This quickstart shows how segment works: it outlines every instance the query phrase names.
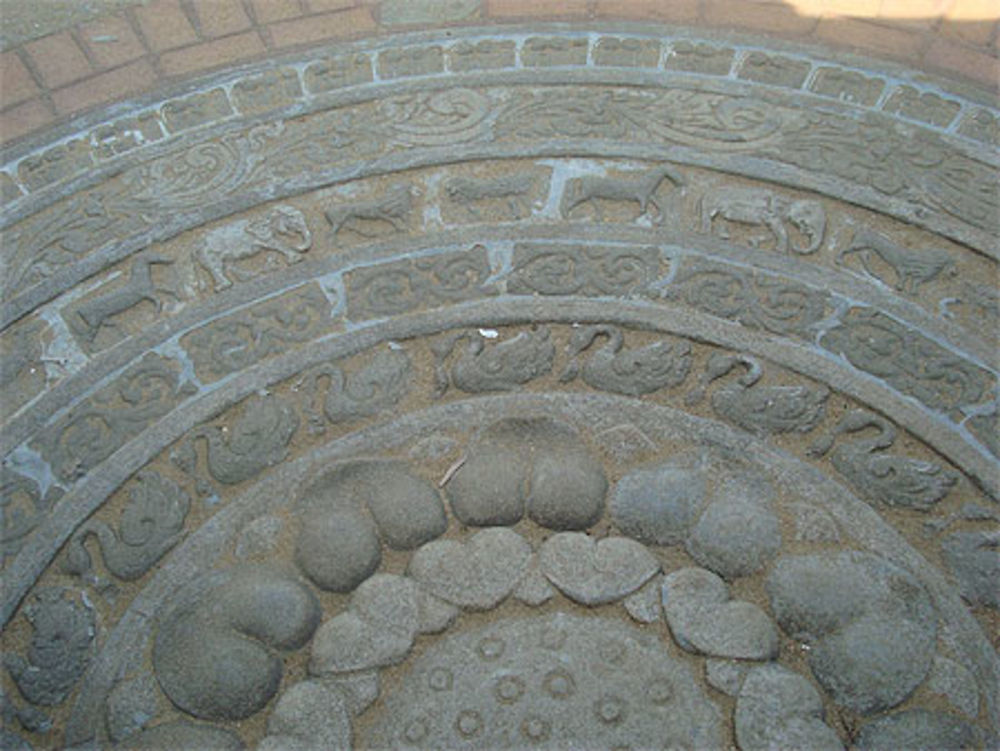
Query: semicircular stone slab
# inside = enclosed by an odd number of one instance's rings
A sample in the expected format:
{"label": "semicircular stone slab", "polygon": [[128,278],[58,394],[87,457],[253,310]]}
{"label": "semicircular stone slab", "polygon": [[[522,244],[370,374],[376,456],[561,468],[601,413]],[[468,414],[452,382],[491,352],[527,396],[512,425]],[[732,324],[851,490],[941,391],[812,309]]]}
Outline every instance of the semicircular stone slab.
{"label": "semicircular stone slab", "polygon": [[[631,623],[656,651],[691,665],[693,683],[720,686],[737,698],[755,660],[795,670],[799,684],[814,677],[823,713],[811,699],[798,707],[799,688],[778,702],[749,700],[762,692],[746,689],[747,733],[766,744],[771,724],[790,739],[806,732],[833,739],[820,723],[840,706],[864,715],[877,706],[895,707],[910,695],[915,706],[933,708],[946,697],[971,727],[988,728],[974,708],[994,702],[991,658],[980,651],[987,639],[951,584],[916,554],[875,510],[833,479],[786,451],[764,444],[747,453],[747,434],[722,422],[624,396],[550,393],[475,396],[441,403],[312,443],[246,487],[164,559],[122,619],[111,628],[81,681],[75,739],[121,714],[129,687],[148,681],[165,690],[159,702],[140,701],[135,721],[113,725],[119,735],[142,733],[179,715],[212,720],[221,730],[237,728],[250,746],[263,740],[235,717],[250,715],[255,728],[274,725],[264,747],[301,747],[308,733],[285,722],[300,693],[343,692],[353,732],[365,735],[378,715],[380,684],[389,693],[429,650],[469,631],[534,612],[542,620],[560,612],[585,622]],[[613,483],[652,477],[645,494],[687,492],[690,474],[660,468],[703,467],[705,494],[717,502],[761,503],[780,520],[783,544],[766,571],[726,581],[696,561],[678,536],[660,545],[617,534],[614,506],[591,532],[555,532],[524,518],[515,527],[467,528],[452,518],[444,535],[411,551],[393,550],[348,597],[294,577],[301,524],[281,522],[301,510],[317,478],[376,455],[393,456],[412,473],[449,480],[484,429],[511,415],[563,422],[592,444],[592,456]],[[38,650],[21,653],[40,681],[61,679],[43,669],[46,646],[78,622],[61,608],[30,610]],[[229,641],[252,650],[262,664],[242,661],[227,673],[242,679],[240,692],[212,692],[213,657],[226,659]],[[285,588],[318,598],[325,614],[294,628]],[[647,439],[623,460],[619,449],[621,419]],[[311,676],[284,702],[290,665],[305,665]],[[869,660],[890,633],[904,635],[900,648]],[[610,723],[623,710],[616,698],[599,707]],[[195,571],[216,571],[192,582],[190,598],[177,588]],[[787,661],[787,650],[802,649],[808,673]],[[531,717],[526,732],[544,737],[545,718]],[[155,669],[144,677],[142,656],[151,647]],[[369,684],[359,700],[349,684],[363,676]],[[732,675],[720,677],[719,660],[736,660]],[[557,694],[571,689],[565,674],[551,684]],[[475,719],[462,715],[462,732],[475,735]],[[156,634],[143,625],[146,612],[157,613]],[[341,718],[327,728],[334,737],[347,732]],[[830,725],[842,745],[853,742],[838,726]],[[504,695],[517,693],[517,681],[506,681]],[[268,623],[276,618],[286,630],[272,633]],[[487,658],[499,649],[492,641],[484,647]],[[874,615],[882,619],[879,632],[870,629]],[[260,545],[245,544],[251,532]],[[736,490],[731,478],[745,478]]]}
{"label": "semicircular stone slab", "polygon": [[501,621],[486,627],[447,637],[414,662],[397,689],[385,696],[385,703],[360,741],[365,747],[476,748],[543,748],[639,746],[717,748],[721,740],[720,710],[706,697],[686,666],[668,655],[657,637],[618,621],[557,614],[543,617]]}
{"label": "semicircular stone slab", "polygon": [[[142,3],[57,33],[5,52],[0,133],[61,117],[0,151],[0,603],[3,746],[39,748],[633,747],[871,747],[991,745],[1000,727],[1000,661],[990,640],[997,628],[1000,514],[1000,293],[997,286],[1000,114],[994,93],[936,74],[931,61],[958,61],[984,80],[998,53],[949,21],[909,24],[899,38],[920,39],[921,62],[904,65],[838,52],[829,18],[800,40],[711,30],[659,25],[663,2],[559,3],[559,17],[545,23],[546,1],[225,2]],[[715,17],[748,17],[739,0],[712,0]],[[127,83],[130,100],[99,102],[113,82]],[[142,92],[148,73],[164,86]]]}

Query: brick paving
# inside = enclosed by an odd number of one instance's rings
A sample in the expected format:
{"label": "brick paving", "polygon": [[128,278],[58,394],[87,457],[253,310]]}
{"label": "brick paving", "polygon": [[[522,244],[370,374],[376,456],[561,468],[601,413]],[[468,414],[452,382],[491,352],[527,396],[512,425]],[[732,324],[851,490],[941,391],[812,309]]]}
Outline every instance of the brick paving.
{"label": "brick paving", "polygon": [[[265,57],[276,52],[391,32],[397,28],[381,22],[383,8],[393,0],[304,0],[295,3],[272,0],[155,0],[29,42],[0,57],[0,142],[9,142],[86,109],[147,91],[182,78]],[[759,33],[848,49],[899,61],[934,74],[942,74],[996,92],[1000,83],[995,5],[981,0],[841,0],[680,0],[668,3],[643,0],[480,0],[474,11],[454,20],[447,17],[446,5],[422,25],[431,27],[450,22],[474,24],[566,19],[641,20]],[[407,22],[408,29],[422,26]]]}

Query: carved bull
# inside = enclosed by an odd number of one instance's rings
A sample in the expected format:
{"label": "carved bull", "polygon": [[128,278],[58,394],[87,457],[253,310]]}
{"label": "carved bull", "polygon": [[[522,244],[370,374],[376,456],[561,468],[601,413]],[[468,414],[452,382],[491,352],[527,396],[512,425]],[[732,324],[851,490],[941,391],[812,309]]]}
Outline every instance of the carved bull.
{"label": "carved bull", "polygon": [[230,287],[233,283],[226,271],[226,262],[250,258],[265,250],[279,252],[289,264],[301,261],[301,255],[311,247],[312,237],[303,214],[299,210],[287,205],[277,205],[259,218],[234,222],[211,231],[205,236],[203,245],[195,251],[196,260],[212,275],[216,291]]}
{"label": "carved bull", "polygon": [[[824,210],[818,202],[810,200],[789,201],[765,190],[745,188],[725,187],[706,193],[701,200],[701,230],[710,234],[715,218],[720,217],[729,222],[766,227],[773,234],[778,252],[786,252],[790,249],[798,254],[805,255],[815,252],[822,244],[826,228],[826,218]],[[810,240],[806,246],[790,245],[786,224],[791,224]],[[718,234],[728,240],[728,233],[724,228]]]}

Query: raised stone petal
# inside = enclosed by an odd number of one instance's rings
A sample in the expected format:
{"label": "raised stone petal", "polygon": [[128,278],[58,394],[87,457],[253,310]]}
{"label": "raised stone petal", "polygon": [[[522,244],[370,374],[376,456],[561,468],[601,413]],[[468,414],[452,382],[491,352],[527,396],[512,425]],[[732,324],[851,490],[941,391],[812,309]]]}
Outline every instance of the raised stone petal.
{"label": "raised stone petal", "polygon": [[986,746],[991,748],[998,740],[995,736],[990,738],[979,728],[952,715],[920,709],[915,709],[882,717],[864,726],[855,741],[857,748],[866,751],[897,751],[902,748],[911,751],[948,751]]}
{"label": "raised stone petal", "polygon": [[807,749],[818,751],[843,749],[843,745],[835,731],[823,721],[823,706],[820,696],[806,678],[776,663],[753,668],[747,675],[738,694],[734,716],[736,738],[740,748],[744,751],[779,749]]}
{"label": "raised stone petal", "polygon": [[325,685],[338,689],[343,695],[347,703],[348,709],[352,715],[357,716],[378,699],[380,688],[379,674],[377,670],[370,670],[338,675],[324,676],[320,681]]}
{"label": "raised stone petal", "polygon": [[[766,580],[766,587],[772,608],[782,629],[794,638],[809,641],[841,628],[865,613],[879,611],[920,622],[932,623],[934,618],[931,603],[923,587],[905,571],[883,559],[871,554],[851,551],[839,553],[781,557]],[[837,586],[844,581],[851,581],[851,587]]]}
{"label": "raised stone petal", "polygon": [[557,444],[557,448],[549,455],[543,455],[535,461],[531,478],[531,489],[527,504],[528,515],[533,521],[547,528],[558,530],[570,530],[583,529],[592,525],[599,519],[604,510],[607,482],[601,465],[582,450]]}
{"label": "raised stone petal", "polygon": [[[813,640],[844,626],[854,618],[864,613],[867,607],[877,599],[871,578],[866,576],[862,561],[851,558],[831,558],[827,556],[785,556],[778,560],[766,582],[770,603],[781,629],[797,640]],[[837,584],[846,580],[852,581],[852,587],[842,587]]]}
{"label": "raised stone petal", "polygon": [[935,643],[935,630],[930,626],[903,619],[886,618],[876,611],[859,618],[841,630],[817,642],[809,653],[808,662],[818,681],[840,705],[864,714],[883,711],[904,701],[927,676],[932,661]]}
{"label": "raised stone petal", "polygon": [[720,657],[763,660],[775,657],[778,651],[778,639],[775,627],[763,610],[750,602],[730,600],[727,586],[718,576],[704,569],[688,568],[673,572],[665,578],[662,589],[664,611],[673,636],[681,647],[688,651]]}
{"label": "raised stone petal", "polygon": [[[909,573],[886,561],[868,553],[846,552],[811,556],[789,556],[779,560],[765,583],[772,607],[783,630],[812,646],[807,660],[818,681],[838,703],[863,714],[883,711],[905,700],[928,674],[933,658],[937,635],[937,620],[928,593]],[[851,581],[851,587],[837,586],[837,582]]]}
{"label": "raised stone petal", "polygon": [[962,596],[974,605],[981,605],[995,609],[1000,609],[1000,588],[997,584],[1000,579],[1000,530],[956,532],[948,536],[942,543],[942,555],[946,565],[953,573],[958,582]]}
{"label": "raised stone petal", "polygon": [[412,549],[441,535],[447,526],[443,504],[436,489],[403,465],[395,462],[371,462],[359,461],[341,465],[320,476],[304,490],[301,501],[302,507],[313,513],[368,510],[374,520],[379,536],[391,548],[405,550]]}
{"label": "raised stone petal", "polygon": [[654,623],[660,619],[662,598],[661,593],[662,577],[657,576],[651,579],[638,590],[624,599],[623,603],[626,610],[632,618],[641,623]]}
{"label": "raised stone petal", "polygon": [[611,502],[612,519],[622,533],[647,544],[670,545],[683,542],[706,499],[707,483],[705,473],[701,470],[668,463],[655,468],[634,470],[623,476],[616,485]]}
{"label": "raised stone petal", "polygon": [[269,648],[292,649],[303,645],[317,628],[320,612],[318,603],[310,591],[293,579],[270,569],[252,568],[233,575],[220,586],[210,588],[194,601],[176,609],[165,617],[154,644],[153,663],[158,681],[166,694],[177,706],[192,715],[209,719],[242,719],[261,709],[277,691],[282,675],[282,661]]}
{"label": "raised stone petal", "polygon": [[521,460],[519,451],[501,442],[485,438],[470,451],[465,462],[446,485],[446,494],[456,517],[464,524],[471,526],[510,526],[516,524],[524,515],[528,478]]}
{"label": "raised stone petal", "polygon": [[[176,705],[190,715],[207,719],[243,719],[262,709],[278,690],[282,673],[282,661],[258,644],[234,633],[214,628],[196,617],[176,620],[163,628],[157,638],[154,659],[158,679],[163,690]],[[226,670],[218,669],[225,664]]]}
{"label": "raised stone petal", "polygon": [[213,751],[243,751],[245,746],[238,736],[227,730],[207,725],[202,725],[184,722],[172,722],[155,726],[130,737],[115,747],[129,751],[175,751],[179,749],[213,749]]}
{"label": "raised stone petal", "polygon": [[378,574],[365,581],[353,594],[350,610],[335,617],[319,628],[313,641],[310,672],[317,675],[362,670],[399,662],[406,656],[419,629],[419,594],[417,586],[406,578],[389,574]]}
{"label": "raised stone petal", "polygon": [[687,539],[687,550],[697,562],[729,579],[752,574],[762,569],[766,564],[780,550],[782,540],[777,516],[761,503],[739,499],[719,498],[708,505]]}
{"label": "raised stone petal", "polygon": [[367,507],[374,518],[380,535],[389,547],[402,550],[411,550],[442,535],[447,526],[443,503],[437,490],[429,483],[399,464],[375,463],[368,466],[368,473],[365,480],[370,489],[367,499]]}
{"label": "raised stone petal", "polygon": [[266,568],[252,568],[239,572],[223,587],[203,602],[209,618],[245,635],[258,639],[276,649],[292,650],[303,646],[315,632],[320,618],[319,604],[311,591],[303,584],[281,572]]}
{"label": "raised stone petal", "polygon": [[521,519],[526,509],[532,519],[543,526],[558,530],[581,529],[592,525],[603,512],[608,483],[599,463],[594,461],[577,432],[566,424],[547,418],[509,418],[490,425],[478,438],[469,451],[467,460],[449,481],[447,491],[454,513],[463,523],[476,526],[512,525]]}
{"label": "raised stone petal", "polygon": [[398,632],[387,631],[383,633],[373,631],[372,625],[352,611],[336,616],[319,628],[313,641],[309,672],[316,675],[362,670],[400,662],[410,650],[414,638]]}
{"label": "raised stone petal", "polygon": [[415,633],[419,626],[419,589],[413,582],[404,577],[391,574],[378,574],[365,581],[351,596],[351,609],[363,618],[379,628],[402,633]]}
{"label": "raised stone petal", "polygon": [[452,540],[441,540],[427,544],[414,553],[409,564],[408,573],[431,593],[465,609],[486,610],[493,608],[511,593],[528,569],[532,553],[531,546],[519,534],[503,527],[480,530],[463,543]]}
{"label": "raised stone petal", "polygon": [[532,561],[528,571],[522,579],[515,590],[514,595],[517,600],[531,606],[540,606],[555,596],[556,592],[539,568],[538,558],[537,554],[533,554]]}
{"label": "raised stone petal", "polygon": [[357,510],[331,510],[323,508],[315,508],[304,512],[301,518],[301,529],[296,543],[295,560],[302,571],[321,589],[337,592],[349,592],[374,573],[381,561],[381,546],[372,520]]}
{"label": "raised stone petal", "polygon": [[577,532],[565,532],[554,535],[543,544],[538,555],[544,573],[555,586],[570,598],[587,605],[597,605],[615,601],[635,591],[660,570],[660,565],[656,558],[640,544],[627,538],[615,537],[595,541],[586,534]]}
{"label": "raised stone petal", "polygon": [[727,695],[735,697],[739,692],[746,677],[753,664],[744,661],[728,659],[710,658],[705,660],[705,680],[711,686]]}
{"label": "raised stone petal", "polygon": [[292,686],[284,692],[278,701],[268,721],[268,735],[288,735],[307,742],[305,747],[319,751],[323,749],[349,749],[351,745],[351,725],[347,702],[341,691],[316,680],[306,680]]}
{"label": "raised stone petal", "polygon": [[449,627],[457,618],[459,611],[456,607],[421,589],[418,593],[418,610],[419,632],[423,634],[438,633]]}
{"label": "raised stone petal", "polygon": [[946,696],[951,704],[962,713],[970,717],[977,717],[979,710],[980,693],[974,677],[970,671],[956,661],[937,655],[933,659],[931,672],[928,678],[927,686],[928,690],[934,693]]}

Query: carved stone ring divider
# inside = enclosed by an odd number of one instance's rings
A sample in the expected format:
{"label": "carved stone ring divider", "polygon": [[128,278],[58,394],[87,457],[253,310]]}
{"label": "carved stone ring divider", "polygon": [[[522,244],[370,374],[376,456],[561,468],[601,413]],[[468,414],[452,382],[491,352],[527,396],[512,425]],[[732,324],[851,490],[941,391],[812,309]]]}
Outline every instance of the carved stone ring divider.
{"label": "carved stone ring divider", "polygon": [[[927,418],[904,401],[895,401],[885,389],[871,384],[860,390],[849,373],[830,372],[828,364],[787,341],[774,341],[762,334],[744,331],[720,332],[706,316],[697,312],[678,310],[662,313],[640,303],[621,303],[613,314],[601,302],[533,301],[529,303],[497,301],[423,314],[411,314],[406,321],[386,322],[314,343],[305,362],[301,351],[296,350],[260,364],[164,417],[151,433],[144,433],[115,453],[110,465],[99,475],[84,478],[64,497],[8,569],[12,584],[5,589],[5,615],[13,612],[25,588],[42,570],[79,521],[97,508],[110,493],[160,451],[198,422],[246,396],[301,371],[304,365],[345,357],[383,341],[409,338],[458,324],[485,326],[539,320],[604,320],[636,323],[758,353],[826,382],[840,390],[868,402],[871,393],[882,394],[881,405],[894,405],[890,414],[902,422],[922,426]],[[977,475],[978,452],[970,451],[965,442],[951,438],[931,422],[925,434],[934,435],[936,447],[951,456],[973,476],[990,477],[989,462],[982,465],[981,475]],[[156,435],[155,443],[144,437]]]}

